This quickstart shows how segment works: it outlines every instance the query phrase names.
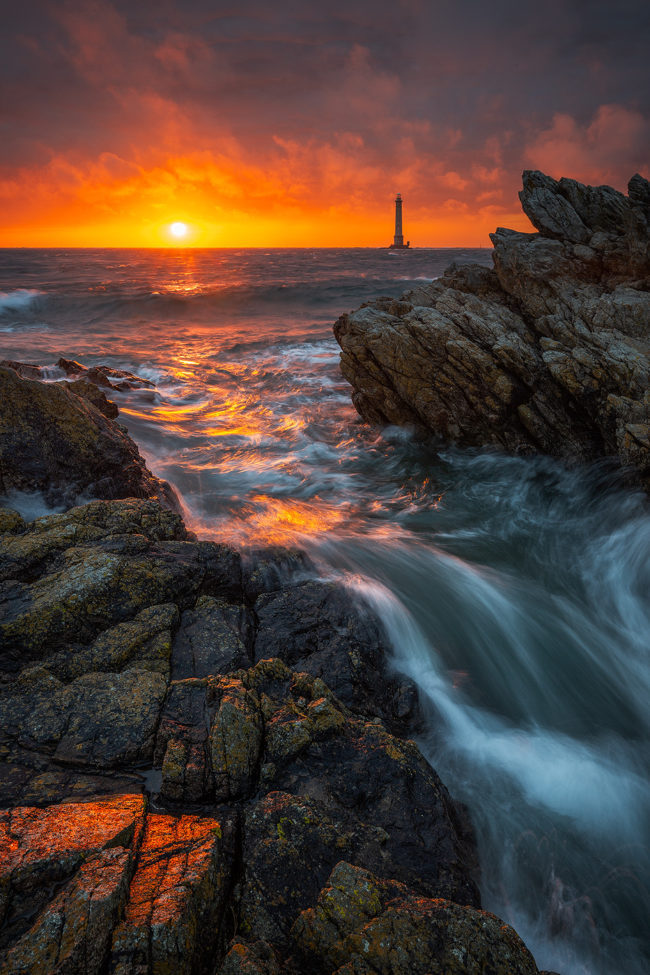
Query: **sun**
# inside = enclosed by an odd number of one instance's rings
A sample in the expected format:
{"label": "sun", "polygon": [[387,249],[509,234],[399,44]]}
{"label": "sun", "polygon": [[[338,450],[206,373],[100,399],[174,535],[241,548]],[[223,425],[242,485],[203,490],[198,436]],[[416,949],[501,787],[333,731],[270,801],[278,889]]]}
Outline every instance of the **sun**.
{"label": "sun", "polygon": [[186,237],[188,233],[188,226],[183,222],[177,221],[170,224],[169,229],[170,233],[175,237],[179,239]]}

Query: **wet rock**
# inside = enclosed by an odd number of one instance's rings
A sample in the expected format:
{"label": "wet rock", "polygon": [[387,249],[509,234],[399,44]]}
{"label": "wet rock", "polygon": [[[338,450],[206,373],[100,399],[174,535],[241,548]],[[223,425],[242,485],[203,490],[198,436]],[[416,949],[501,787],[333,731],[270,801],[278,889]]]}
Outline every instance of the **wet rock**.
{"label": "wet rock", "polygon": [[341,975],[445,975],[478,975],[489,972],[499,975],[537,975],[538,970],[531,955],[513,929],[491,914],[444,900],[418,897],[402,884],[380,881],[369,872],[341,861],[334,869],[314,908],[303,912],[294,925],[292,935],[300,947],[308,970]]}
{"label": "wet rock", "polygon": [[314,576],[316,569],[304,552],[275,546],[271,546],[261,549],[248,551],[244,557],[242,568],[243,587],[246,597],[253,604],[260,595],[277,592]]}
{"label": "wet rock", "polygon": [[81,498],[156,498],[169,507],[178,507],[170,486],[155,477],[147,468],[136,446],[121,427],[101,412],[88,400],[61,386],[21,379],[13,369],[0,368],[0,495],[13,490],[42,492],[48,503],[71,505]]}
{"label": "wet rock", "polygon": [[44,378],[42,368],[39,364],[25,363],[14,360],[0,360],[0,368],[6,368],[11,369],[15,372],[22,378],[37,380],[41,380]]}
{"label": "wet rock", "polygon": [[336,695],[350,710],[383,717],[395,731],[418,727],[417,696],[405,697],[403,685],[386,674],[388,651],[386,639],[375,616],[347,590],[339,584],[309,581],[261,594],[255,603],[258,626],[254,647],[254,660],[277,656],[293,668],[322,678]]}
{"label": "wet rock", "polygon": [[431,432],[442,439],[469,446],[491,445],[510,451],[541,451],[572,460],[614,459],[637,472],[637,479],[650,486],[650,224],[647,201],[649,184],[639,176],[633,177],[628,198],[608,187],[589,187],[572,180],[554,180],[539,172],[526,172],[521,203],[540,233],[526,234],[500,228],[493,235],[495,269],[451,267],[440,280],[405,294],[401,300],[379,299],[338,320],[334,330],[341,347],[341,370],[353,387],[353,402],[363,418],[372,423],[408,424]]}
{"label": "wet rock", "polygon": [[89,368],[76,361],[60,357],[56,363],[56,367],[62,370],[67,376],[80,377],[85,382],[108,388],[121,390],[135,388],[154,388],[155,384],[150,380],[125,371],[115,369],[107,365],[94,366]]}
{"label": "wet rock", "polygon": [[118,416],[119,412],[117,405],[107,398],[104,392],[90,381],[82,380],[79,380],[65,384],[74,394],[88,401],[101,413],[109,419],[114,419]]}

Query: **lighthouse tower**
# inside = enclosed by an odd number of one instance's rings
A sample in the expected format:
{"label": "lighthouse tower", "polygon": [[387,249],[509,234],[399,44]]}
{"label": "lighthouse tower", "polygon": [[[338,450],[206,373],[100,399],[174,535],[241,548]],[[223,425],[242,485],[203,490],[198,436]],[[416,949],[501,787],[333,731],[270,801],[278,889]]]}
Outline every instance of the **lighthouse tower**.
{"label": "lighthouse tower", "polygon": [[398,193],[395,202],[395,231],[393,244],[389,245],[389,249],[404,249],[410,247],[410,241],[404,244],[402,221],[402,201],[401,194]]}

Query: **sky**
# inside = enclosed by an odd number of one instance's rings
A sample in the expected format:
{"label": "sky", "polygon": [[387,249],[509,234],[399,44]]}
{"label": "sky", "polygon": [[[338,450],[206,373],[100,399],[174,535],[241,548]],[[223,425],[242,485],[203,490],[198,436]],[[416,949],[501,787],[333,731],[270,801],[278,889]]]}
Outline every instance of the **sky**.
{"label": "sky", "polygon": [[496,225],[531,230],[517,200],[524,168],[622,189],[636,171],[650,178],[650,4],[645,0],[545,0],[455,0],[258,0],[29,0],[4,4],[0,42],[0,246],[177,246],[168,229],[174,221],[187,224],[186,246],[384,246],[391,242],[394,196],[403,194],[405,236],[418,246],[486,246]]}

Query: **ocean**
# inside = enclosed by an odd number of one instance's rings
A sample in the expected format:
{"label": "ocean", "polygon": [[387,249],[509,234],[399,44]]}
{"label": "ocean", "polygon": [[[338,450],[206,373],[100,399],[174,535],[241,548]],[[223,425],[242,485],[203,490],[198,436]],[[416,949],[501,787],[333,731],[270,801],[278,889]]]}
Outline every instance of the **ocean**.
{"label": "ocean", "polygon": [[[271,543],[306,548],[322,576],[342,579],[379,613],[393,648],[392,666],[417,681],[429,726],[419,743],[451,791],[471,812],[480,847],[483,905],[514,925],[534,954],[539,967],[571,975],[645,975],[650,964],[647,921],[650,916],[649,662],[650,606],[650,516],[647,499],[601,466],[569,468],[549,458],[509,457],[495,451],[462,450],[417,440],[405,429],[372,429],[359,420],[340,372],[332,324],[340,314],[380,295],[395,295],[440,275],[451,261],[491,263],[490,249],[116,250],[0,250],[0,357],[48,365],[50,379],[62,378],[54,365],[59,356],[128,370],[154,381],[155,387],[115,393],[121,419],[155,473],[171,482],[179,495],[188,526],[200,535],[245,547]],[[32,518],[46,512],[41,498],[25,495],[9,499]]]}

